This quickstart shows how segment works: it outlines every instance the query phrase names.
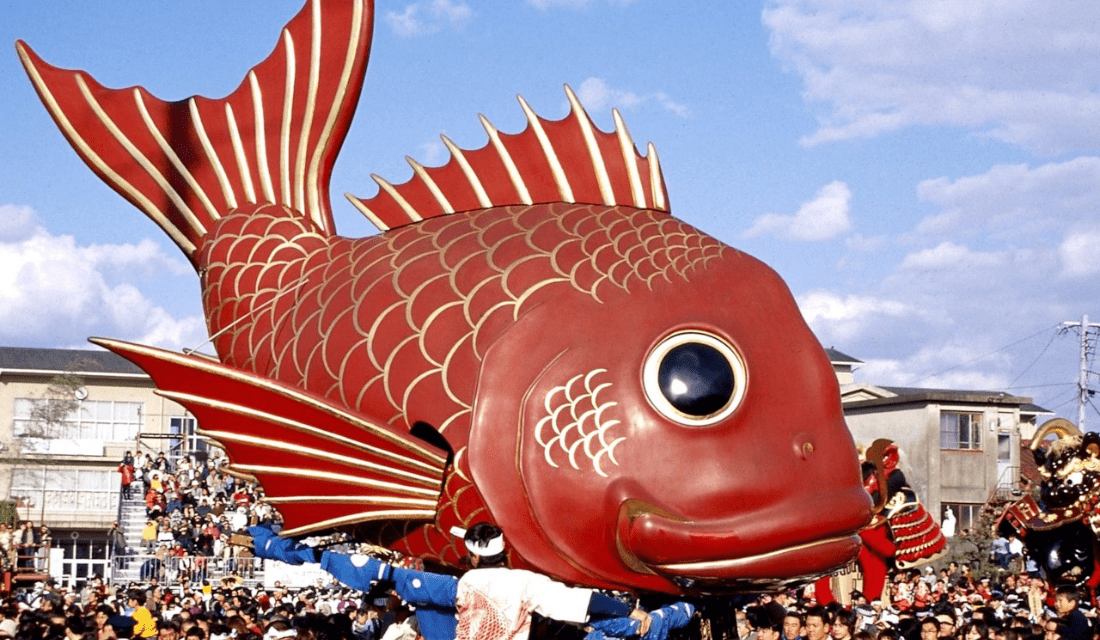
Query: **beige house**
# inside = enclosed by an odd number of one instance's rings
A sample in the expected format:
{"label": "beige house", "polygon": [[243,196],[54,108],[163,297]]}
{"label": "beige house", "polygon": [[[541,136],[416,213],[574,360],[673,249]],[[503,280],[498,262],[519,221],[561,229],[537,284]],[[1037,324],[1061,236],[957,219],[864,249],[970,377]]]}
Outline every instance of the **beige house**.
{"label": "beige house", "polygon": [[852,373],[862,362],[832,349],[827,349],[841,384],[841,397],[848,426],[857,444],[868,445],[878,438],[890,438],[898,444],[902,458],[901,468],[929,511],[942,519],[946,508],[954,511],[960,529],[976,524],[980,509],[998,491],[1011,492],[1019,487],[1021,443],[1030,441],[1040,423],[1054,416],[1052,412],[1032,404],[1032,399],[994,391],[937,389],[880,386],[855,382]]}
{"label": "beige house", "polygon": [[18,518],[49,525],[54,539],[54,562],[50,573],[81,578],[94,574],[105,575],[105,530],[119,514],[120,478],[117,468],[126,451],[136,452],[138,446],[147,452],[183,447],[194,442],[195,420],[182,406],[155,395],[153,382],[144,372],[126,360],[106,351],[0,347],[0,499],[15,502]]}

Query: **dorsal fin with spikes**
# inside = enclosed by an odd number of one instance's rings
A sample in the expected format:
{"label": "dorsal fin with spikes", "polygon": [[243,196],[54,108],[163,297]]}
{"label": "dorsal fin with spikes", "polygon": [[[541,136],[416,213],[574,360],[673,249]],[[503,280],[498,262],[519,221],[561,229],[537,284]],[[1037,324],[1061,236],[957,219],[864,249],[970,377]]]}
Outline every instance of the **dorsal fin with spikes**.
{"label": "dorsal fin with spikes", "polygon": [[489,137],[489,144],[477,150],[461,150],[447,138],[442,138],[451,154],[450,160],[441,167],[426,168],[407,157],[415,175],[401,185],[393,185],[377,176],[372,176],[380,187],[378,194],[368,200],[345,194],[354,206],[382,231],[433,217],[499,206],[560,202],[632,207],[668,211],[667,196],[655,148],[650,143],[646,156],[639,155],[618,111],[614,111],[615,131],[608,133],[596,128],[570,88],[566,85],[565,90],[571,106],[571,113],[561,121],[548,121],[536,115],[521,97],[520,103],[528,119],[528,126],[517,135],[498,132],[482,115],[481,121]]}

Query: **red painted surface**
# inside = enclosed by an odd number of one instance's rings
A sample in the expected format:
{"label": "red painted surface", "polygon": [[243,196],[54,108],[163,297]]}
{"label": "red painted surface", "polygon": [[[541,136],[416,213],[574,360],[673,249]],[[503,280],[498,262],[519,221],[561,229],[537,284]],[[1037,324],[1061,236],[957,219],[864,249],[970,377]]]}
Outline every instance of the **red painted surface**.
{"label": "red painted surface", "polygon": [[[83,73],[52,68],[21,43],[19,49],[37,90],[75,149],[106,181],[165,228],[190,258],[202,280],[203,302],[218,362],[110,341],[102,342],[147,369],[163,392],[194,411],[203,429],[224,443],[236,468],[258,477],[293,531],[347,526],[401,551],[457,566],[463,548],[448,530],[486,519],[503,526],[513,562],[577,584],[671,592],[756,590],[823,574],[850,561],[860,549],[857,533],[870,519],[871,503],[861,485],[855,450],[843,420],[835,374],[781,279],[766,265],[669,216],[655,154],[639,155],[628,138],[596,130],[582,111],[556,123],[534,117],[526,130],[462,155],[468,172],[458,158],[358,203],[387,232],[355,241],[334,235],[328,201],[328,174],[354,111],[370,46],[371,6],[349,0],[311,3],[289,24],[275,52],[229,98],[168,104],[137,90],[103,89]],[[645,388],[646,368],[665,339],[681,335],[718,345],[745,369],[734,376],[743,396],[707,425],[668,414]],[[409,435],[418,421],[442,433],[454,455]],[[311,86],[306,68],[320,73]]]}

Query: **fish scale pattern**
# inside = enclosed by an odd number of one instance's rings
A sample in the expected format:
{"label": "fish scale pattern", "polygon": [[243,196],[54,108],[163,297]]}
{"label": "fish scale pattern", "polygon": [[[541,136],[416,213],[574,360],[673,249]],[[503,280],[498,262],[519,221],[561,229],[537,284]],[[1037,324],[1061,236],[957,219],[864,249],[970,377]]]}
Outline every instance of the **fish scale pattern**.
{"label": "fish scale pattern", "polygon": [[601,301],[613,291],[649,287],[655,279],[689,279],[729,248],[662,212],[633,208],[559,204],[499,207],[430,219],[377,236],[354,240],[323,235],[310,221],[282,206],[268,205],[229,214],[213,228],[200,256],[204,305],[221,361],[304,389],[373,419],[408,429],[421,420],[442,431],[459,455],[446,481],[435,526],[402,533],[411,550],[452,561],[460,554],[446,530],[485,518],[484,507],[471,484],[465,453],[479,368],[486,349],[531,304],[559,295],[583,295]]}

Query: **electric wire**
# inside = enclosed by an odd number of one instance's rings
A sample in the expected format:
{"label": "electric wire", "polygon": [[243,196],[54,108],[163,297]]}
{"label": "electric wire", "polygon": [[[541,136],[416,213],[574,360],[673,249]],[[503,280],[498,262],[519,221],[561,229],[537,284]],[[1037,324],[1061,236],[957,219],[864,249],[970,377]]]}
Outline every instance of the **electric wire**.
{"label": "electric wire", "polygon": [[1016,382],[1029,370],[1033,367],[1046,352],[1059,334],[1057,331],[1053,331],[1049,340],[1035,359],[1016,376],[1004,389],[1005,390],[1012,388],[1012,385]]}
{"label": "electric wire", "polygon": [[913,386],[922,381],[946,373],[1005,350],[1011,347],[1031,339],[1048,331],[1058,328],[1061,323],[1045,328],[1031,335],[999,348],[995,350],[976,357],[964,362],[938,372],[932,373],[913,381],[903,386]]}

